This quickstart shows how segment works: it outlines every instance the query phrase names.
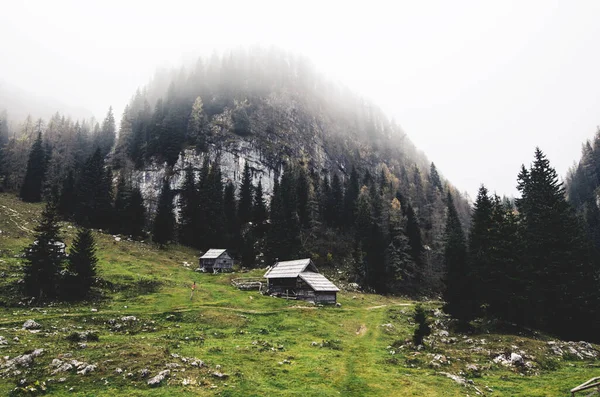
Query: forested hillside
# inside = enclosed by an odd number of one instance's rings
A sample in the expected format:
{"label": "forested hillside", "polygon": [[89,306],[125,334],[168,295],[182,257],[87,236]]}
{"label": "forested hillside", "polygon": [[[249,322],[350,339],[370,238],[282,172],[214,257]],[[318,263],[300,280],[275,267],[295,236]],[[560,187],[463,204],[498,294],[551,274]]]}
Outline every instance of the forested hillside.
{"label": "forested hillside", "polygon": [[347,269],[349,279],[375,291],[417,294],[439,293],[442,287],[444,226],[448,195],[452,195],[463,227],[469,225],[469,205],[414,146],[402,130],[377,108],[341,86],[323,79],[306,60],[283,52],[257,49],[251,53],[239,50],[198,60],[195,65],[162,73],[134,95],[121,118],[118,134],[111,109],[102,123],[76,122],[57,114],[47,121],[26,119],[7,139],[5,133],[2,167],[4,189],[19,192],[23,200],[34,201],[56,195],[61,216],[87,226],[129,235],[151,234],[154,242],[164,245],[175,240],[196,248],[227,247],[247,268],[271,263],[275,260],[311,256],[321,265],[340,265]]}

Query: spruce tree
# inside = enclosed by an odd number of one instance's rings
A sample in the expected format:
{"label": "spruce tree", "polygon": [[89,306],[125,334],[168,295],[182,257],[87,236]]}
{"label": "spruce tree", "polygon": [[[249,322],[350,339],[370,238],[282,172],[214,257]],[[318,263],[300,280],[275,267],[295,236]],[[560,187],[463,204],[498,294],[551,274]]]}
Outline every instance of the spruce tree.
{"label": "spruce tree", "polygon": [[61,216],[66,219],[71,219],[73,215],[76,203],[75,186],[75,179],[73,170],[69,170],[67,177],[63,180],[58,207],[58,211]]}
{"label": "spruce tree", "polygon": [[472,296],[471,284],[465,276],[467,273],[467,254],[464,234],[454,203],[451,193],[447,193],[447,216],[445,232],[444,263],[446,273],[445,280],[446,287],[443,296],[445,303],[444,310],[459,321],[459,324],[463,326],[474,317],[472,315],[471,294]]}
{"label": "spruce tree", "polygon": [[311,186],[307,170],[303,167],[299,167],[296,188],[297,195],[298,201],[298,211],[299,221],[302,228],[309,228],[311,221],[311,215],[309,205],[309,201],[311,190]]}
{"label": "spruce tree", "polygon": [[262,238],[264,235],[266,230],[265,223],[268,218],[268,212],[267,207],[264,200],[262,184],[260,180],[259,181],[255,191],[253,206],[253,220],[255,233],[257,238]]}
{"label": "spruce tree", "polygon": [[69,255],[66,282],[63,291],[63,295],[66,299],[73,300],[83,299],[89,296],[91,289],[95,282],[97,261],[95,240],[90,229],[83,228],[79,230],[73,242]]}
{"label": "spruce tree", "polygon": [[42,300],[52,299],[57,298],[60,273],[65,259],[65,245],[62,241],[59,230],[58,219],[58,215],[54,203],[50,201],[45,206],[40,223],[35,229],[35,240],[24,252],[25,263],[24,268],[24,291],[26,295]]}
{"label": "spruce tree", "polygon": [[83,172],[76,185],[76,194],[77,200],[74,217],[77,223],[86,227],[105,228],[110,226],[113,219],[112,194],[112,174],[109,169],[104,170],[104,161],[100,150],[98,147],[94,153],[87,161]]}
{"label": "spruce tree", "polygon": [[100,150],[102,157],[105,157],[110,151],[114,145],[115,141],[116,133],[116,125],[112,107],[110,107],[104,120],[102,124],[101,128],[96,137],[96,145]]}
{"label": "spruce tree", "polygon": [[483,303],[487,302],[491,287],[489,277],[493,265],[491,261],[497,241],[493,233],[493,225],[492,220],[494,209],[486,187],[482,185],[479,190],[473,209],[472,216],[471,227],[468,240],[468,250],[469,254],[468,263],[468,270],[464,276],[471,284],[473,289],[473,306],[472,310],[476,313]]}
{"label": "spruce tree", "polygon": [[129,205],[131,192],[125,181],[123,174],[121,174],[118,180],[117,186],[117,190],[114,207],[114,219],[112,223],[112,229],[113,233],[121,233],[127,235],[131,235],[131,224],[129,219]]}
{"label": "spruce tree", "polygon": [[219,165],[216,161],[211,167],[206,182],[206,198],[203,202],[206,210],[206,224],[205,249],[223,247],[226,242],[224,237],[225,227],[225,222],[223,194],[223,188],[222,175]]}
{"label": "spruce tree", "polygon": [[408,239],[410,247],[410,253],[414,262],[420,266],[422,266],[423,262],[422,257],[424,249],[420,226],[416,215],[412,206],[407,202],[405,211],[406,215],[406,232]]}
{"label": "spruce tree", "polygon": [[163,183],[158,201],[158,205],[155,218],[154,218],[152,238],[154,242],[162,246],[163,246],[174,240],[175,236],[175,223],[173,199],[169,182],[166,178]]}
{"label": "spruce tree", "polygon": [[417,289],[422,277],[419,273],[420,269],[415,264],[410,255],[410,247],[407,237],[403,234],[404,226],[404,220],[399,200],[394,198],[391,204],[389,218],[389,228],[390,242],[386,249],[385,256],[387,280],[387,290],[398,291],[405,293],[414,293]]}
{"label": "spruce tree", "polygon": [[131,194],[129,200],[128,209],[127,213],[130,224],[130,231],[132,236],[138,238],[144,236],[144,232],[146,221],[146,210],[144,204],[143,197],[139,188],[136,187],[132,189]]}
{"label": "spruce tree", "polygon": [[523,270],[527,276],[525,311],[526,325],[551,331],[568,338],[579,338],[592,334],[587,332],[590,326],[590,313],[595,311],[595,306],[592,302],[597,299],[596,269],[580,223],[565,198],[564,189],[555,171],[542,151],[536,147],[533,165],[528,170],[523,167],[519,175],[518,188],[522,196],[517,200],[522,228],[522,238],[524,245]]}
{"label": "spruce tree", "polygon": [[252,206],[253,202],[252,191],[252,178],[249,164],[246,160],[244,167],[242,179],[240,187],[239,200],[238,215],[240,223],[244,224],[252,220]]}
{"label": "spruce tree", "polygon": [[237,205],[235,197],[235,187],[230,180],[226,185],[224,190],[223,201],[225,225],[225,246],[235,252],[239,252],[241,247],[240,238],[241,240],[240,227],[237,216]]}
{"label": "spruce tree", "polygon": [[[355,211],[356,202],[358,198],[360,191],[359,181],[359,177],[357,169],[353,166],[345,191],[343,208],[344,208],[343,216],[342,220],[345,220],[345,225],[352,225]],[[335,188],[337,191],[337,186]]]}
{"label": "spruce tree", "polygon": [[430,166],[430,170],[429,179],[430,184],[441,192],[443,192],[443,188],[440,176],[434,163],[432,162]]}
{"label": "spruce tree", "polygon": [[426,312],[421,304],[417,304],[415,308],[413,319],[416,325],[413,335],[413,343],[415,347],[423,344],[423,338],[431,334],[431,329],[427,321],[427,317]]}
{"label": "spruce tree", "polygon": [[341,228],[344,223],[344,193],[342,185],[339,177],[337,173],[335,173],[332,180],[331,189],[331,198],[328,204],[328,211],[331,211],[332,223],[335,227]]}
{"label": "spruce tree", "polygon": [[20,192],[20,197],[23,201],[30,202],[37,202],[41,201],[43,184],[46,168],[46,152],[43,145],[41,129],[39,132],[38,130],[38,135],[31,148],[24,180]]}
{"label": "spruce tree", "polygon": [[186,168],[184,180],[180,193],[179,200],[179,207],[180,211],[179,220],[179,239],[182,244],[193,247],[198,245],[196,233],[197,229],[197,212],[200,205],[193,167],[192,169],[191,165]]}

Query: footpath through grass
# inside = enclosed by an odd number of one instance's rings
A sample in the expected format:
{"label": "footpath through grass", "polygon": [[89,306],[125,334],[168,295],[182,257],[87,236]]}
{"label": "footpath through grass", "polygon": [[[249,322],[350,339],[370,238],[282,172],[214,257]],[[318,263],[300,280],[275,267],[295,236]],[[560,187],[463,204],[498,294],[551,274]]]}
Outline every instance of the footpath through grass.
{"label": "footpath through grass", "polygon": [[[533,338],[515,335],[458,335],[447,328],[447,319],[436,312],[434,333],[426,349],[417,351],[408,344],[414,327],[411,321],[414,302],[389,297],[342,291],[337,298],[342,307],[316,307],[306,303],[263,296],[256,291],[240,291],[231,286],[230,279],[243,276],[260,277],[265,270],[257,270],[244,274],[202,274],[193,271],[197,262],[197,252],[177,245],[162,251],[146,243],[115,239],[112,235],[96,232],[103,299],[74,305],[60,304],[32,307],[17,295],[22,260],[18,254],[33,240],[31,235],[42,206],[21,203],[13,196],[0,193],[0,394],[104,396],[124,395],[137,396],[268,396],[475,396],[478,389],[484,395],[509,396],[567,396],[570,388],[600,373],[598,361],[573,355],[555,356],[543,335]],[[529,368],[492,361],[506,350],[522,351]],[[66,222],[62,228],[68,247],[77,230]],[[152,388],[147,382],[162,371],[170,371],[158,385]],[[27,319],[35,320],[42,328],[25,331],[22,326]],[[431,316],[440,303],[430,302],[425,305]],[[447,376],[457,376],[473,381],[463,385]],[[199,287],[190,301],[190,286],[195,280]],[[43,348],[28,359],[23,356]]]}

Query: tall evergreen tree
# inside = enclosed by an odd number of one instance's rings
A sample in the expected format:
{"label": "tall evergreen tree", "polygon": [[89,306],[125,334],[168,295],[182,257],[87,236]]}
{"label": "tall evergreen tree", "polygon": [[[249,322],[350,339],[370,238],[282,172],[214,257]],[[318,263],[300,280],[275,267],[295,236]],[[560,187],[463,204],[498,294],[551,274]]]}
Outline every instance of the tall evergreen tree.
{"label": "tall evergreen tree", "polygon": [[419,271],[410,255],[410,246],[407,237],[403,234],[404,222],[400,202],[395,197],[391,203],[389,225],[390,242],[385,251],[386,273],[390,276],[386,279],[389,290],[399,290],[402,292],[414,293],[417,289],[421,279]]}
{"label": "tall evergreen tree", "polygon": [[35,229],[35,241],[28,247],[24,251],[25,262],[24,271],[24,284],[25,294],[40,300],[53,299],[57,297],[60,273],[65,259],[65,245],[62,241],[60,234],[58,222],[58,216],[54,203],[50,201],[45,206],[40,223]]}
{"label": "tall evergreen tree", "polygon": [[90,229],[83,228],[79,230],[74,240],[70,251],[67,270],[69,275],[65,280],[67,282],[63,290],[67,299],[82,299],[89,296],[92,287],[95,282],[97,261],[95,240]]}
{"label": "tall evergreen tree", "polygon": [[406,227],[406,232],[408,239],[410,247],[410,253],[412,257],[413,261],[419,265],[422,265],[422,257],[424,250],[423,242],[422,238],[421,231],[418,220],[413,208],[408,202],[405,210],[407,222]]}
{"label": "tall evergreen tree", "polygon": [[146,221],[146,210],[144,204],[143,197],[139,188],[136,187],[132,189],[127,213],[130,224],[130,232],[133,237],[142,237],[144,234],[145,225]]}
{"label": "tall evergreen tree", "polygon": [[152,236],[154,242],[162,246],[163,246],[175,239],[175,223],[173,199],[173,195],[170,186],[169,181],[165,179],[162,186],[158,202],[158,205],[156,215],[154,219]]}
{"label": "tall evergreen tree", "polygon": [[352,225],[353,221],[353,216],[355,212],[356,201],[357,201],[360,191],[359,181],[359,177],[357,169],[353,166],[351,173],[346,186],[344,198],[344,218],[347,225]]}
{"label": "tall evergreen tree", "polygon": [[96,144],[100,149],[102,157],[105,157],[110,151],[114,145],[115,141],[116,133],[116,125],[112,107],[110,107],[105,118],[102,123],[101,129],[96,137]]}
{"label": "tall evergreen tree", "polygon": [[430,166],[430,170],[429,179],[430,184],[441,192],[443,192],[443,188],[440,176],[434,163],[432,162]]}
{"label": "tall evergreen tree", "polygon": [[77,203],[75,209],[75,218],[76,222],[83,226],[88,227],[104,228],[109,227],[113,219],[112,194],[112,178],[110,170],[104,170],[104,163],[100,149],[98,147],[93,155],[87,161],[83,172],[76,185],[76,191]]}
{"label": "tall evergreen tree", "polygon": [[225,223],[223,199],[223,188],[222,175],[219,165],[216,161],[211,167],[207,177],[205,206],[206,210],[206,244],[205,249],[213,247],[222,247],[226,242],[224,238],[224,227]]}
{"label": "tall evergreen tree", "polygon": [[193,167],[192,169],[191,165],[186,168],[185,175],[179,198],[179,207],[180,211],[179,222],[179,239],[181,243],[195,248],[198,244],[196,233],[198,227],[196,223],[197,221],[197,212],[200,205]]}
{"label": "tall evergreen tree", "polygon": [[257,238],[262,238],[266,230],[265,226],[265,222],[268,218],[268,213],[267,208],[263,194],[263,190],[261,181],[259,180],[258,184],[255,190],[255,193],[253,207],[253,222],[255,226],[255,233]]}
{"label": "tall evergreen tree", "polygon": [[598,298],[595,268],[578,220],[565,198],[564,189],[548,160],[540,149],[536,148],[533,164],[529,170],[523,167],[519,176],[518,188],[522,196],[517,200],[522,228],[522,239],[525,245],[524,258],[524,270],[527,275],[525,317],[526,325],[553,331],[564,337],[575,338],[584,337],[590,326],[590,313],[595,311],[594,300]]}
{"label": "tall evergreen tree", "polygon": [[63,180],[58,207],[58,211],[60,215],[69,220],[73,215],[76,202],[75,187],[75,179],[73,170],[69,170],[67,177]]}
{"label": "tall evergreen tree", "polygon": [[311,189],[310,181],[307,170],[303,167],[299,167],[298,172],[296,187],[297,196],[298,202],[298,212],[299,220],[301,227],[306,228],[310,227],[311,219],[311,215],[309,205],[309,201]]}
{"label": "tall evergreen tree", "polygon": [[470,282],[464,277],[467,272],[467,254],[464,233],[454,203],[451,193],[447,193],[447,217],[445,233],[444,262],[446,273],[445,280],[446,286],[443,296],[446,303],[443,310],[458,320],[460,324],[464,325],[473,318],[472,313],[471,296],[472,294]]}
{"label": "tall evergreen tree", "polygon": [[231,249],[235,252],[239,252],[241,247],[240,240],[241,239],[240,232],[240,225],[237,216],[237,205],[235,197],[235,187],[230,180],[225,187],[223,199],[225,227],[225,246]]}
{"label": "tall evergreen tree", "polygon": [[344,223],[344,193],[342,185],[339,177],[337,173],[335,173],[332,180],[331,191],[331,199],[328,204],[328,208],[331,212],[332,220],[334,226],[341,228]]}
{"label": "tall evergreen tree", "polygon": [[239,204],[238,213],[239,219],[242,224],[252,221],[252,206],[253,202],[252,189],[252,177],[250,169],[248,162],[245,162],[242,179],[240,187],[239,200]]}
{"label": "tall evergreen tree", "polygon": [[112,231],[115,233],[121,233],[127,235],[131,235],[131,223],[129,222],[128,215],[131,192],[125,181],[123,174],[120,174],[117,185],[117,190],[114,207],[114,220],[112,223]]}
{"label": "tall evergreen tree", "polygon": [[43,183],[46,170],[46,152],[43,145],[41,130],[39,130],[38,135],[31,148],[25,176],[20,192],[20,197],[23,201],[30,202],[37,202],[41,201]]}

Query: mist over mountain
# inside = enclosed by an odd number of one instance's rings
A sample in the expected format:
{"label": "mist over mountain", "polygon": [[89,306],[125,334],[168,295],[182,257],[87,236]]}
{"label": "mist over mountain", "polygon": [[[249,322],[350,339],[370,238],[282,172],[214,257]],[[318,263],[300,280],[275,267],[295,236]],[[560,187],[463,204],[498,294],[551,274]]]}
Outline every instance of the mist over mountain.
{"label": "mist over mountain", "polygon": [[57,112],[74,119],[86,119],[94,117],[92,112],[86,109],[75,106],[65,104],[51,97],[43,97],[22,89],[6,81],[0,80],[0,111],[6,111],[7,113],[9,122],[14,124],[23,121],[29,114],[34,119],[41,118],[48,119]]}

